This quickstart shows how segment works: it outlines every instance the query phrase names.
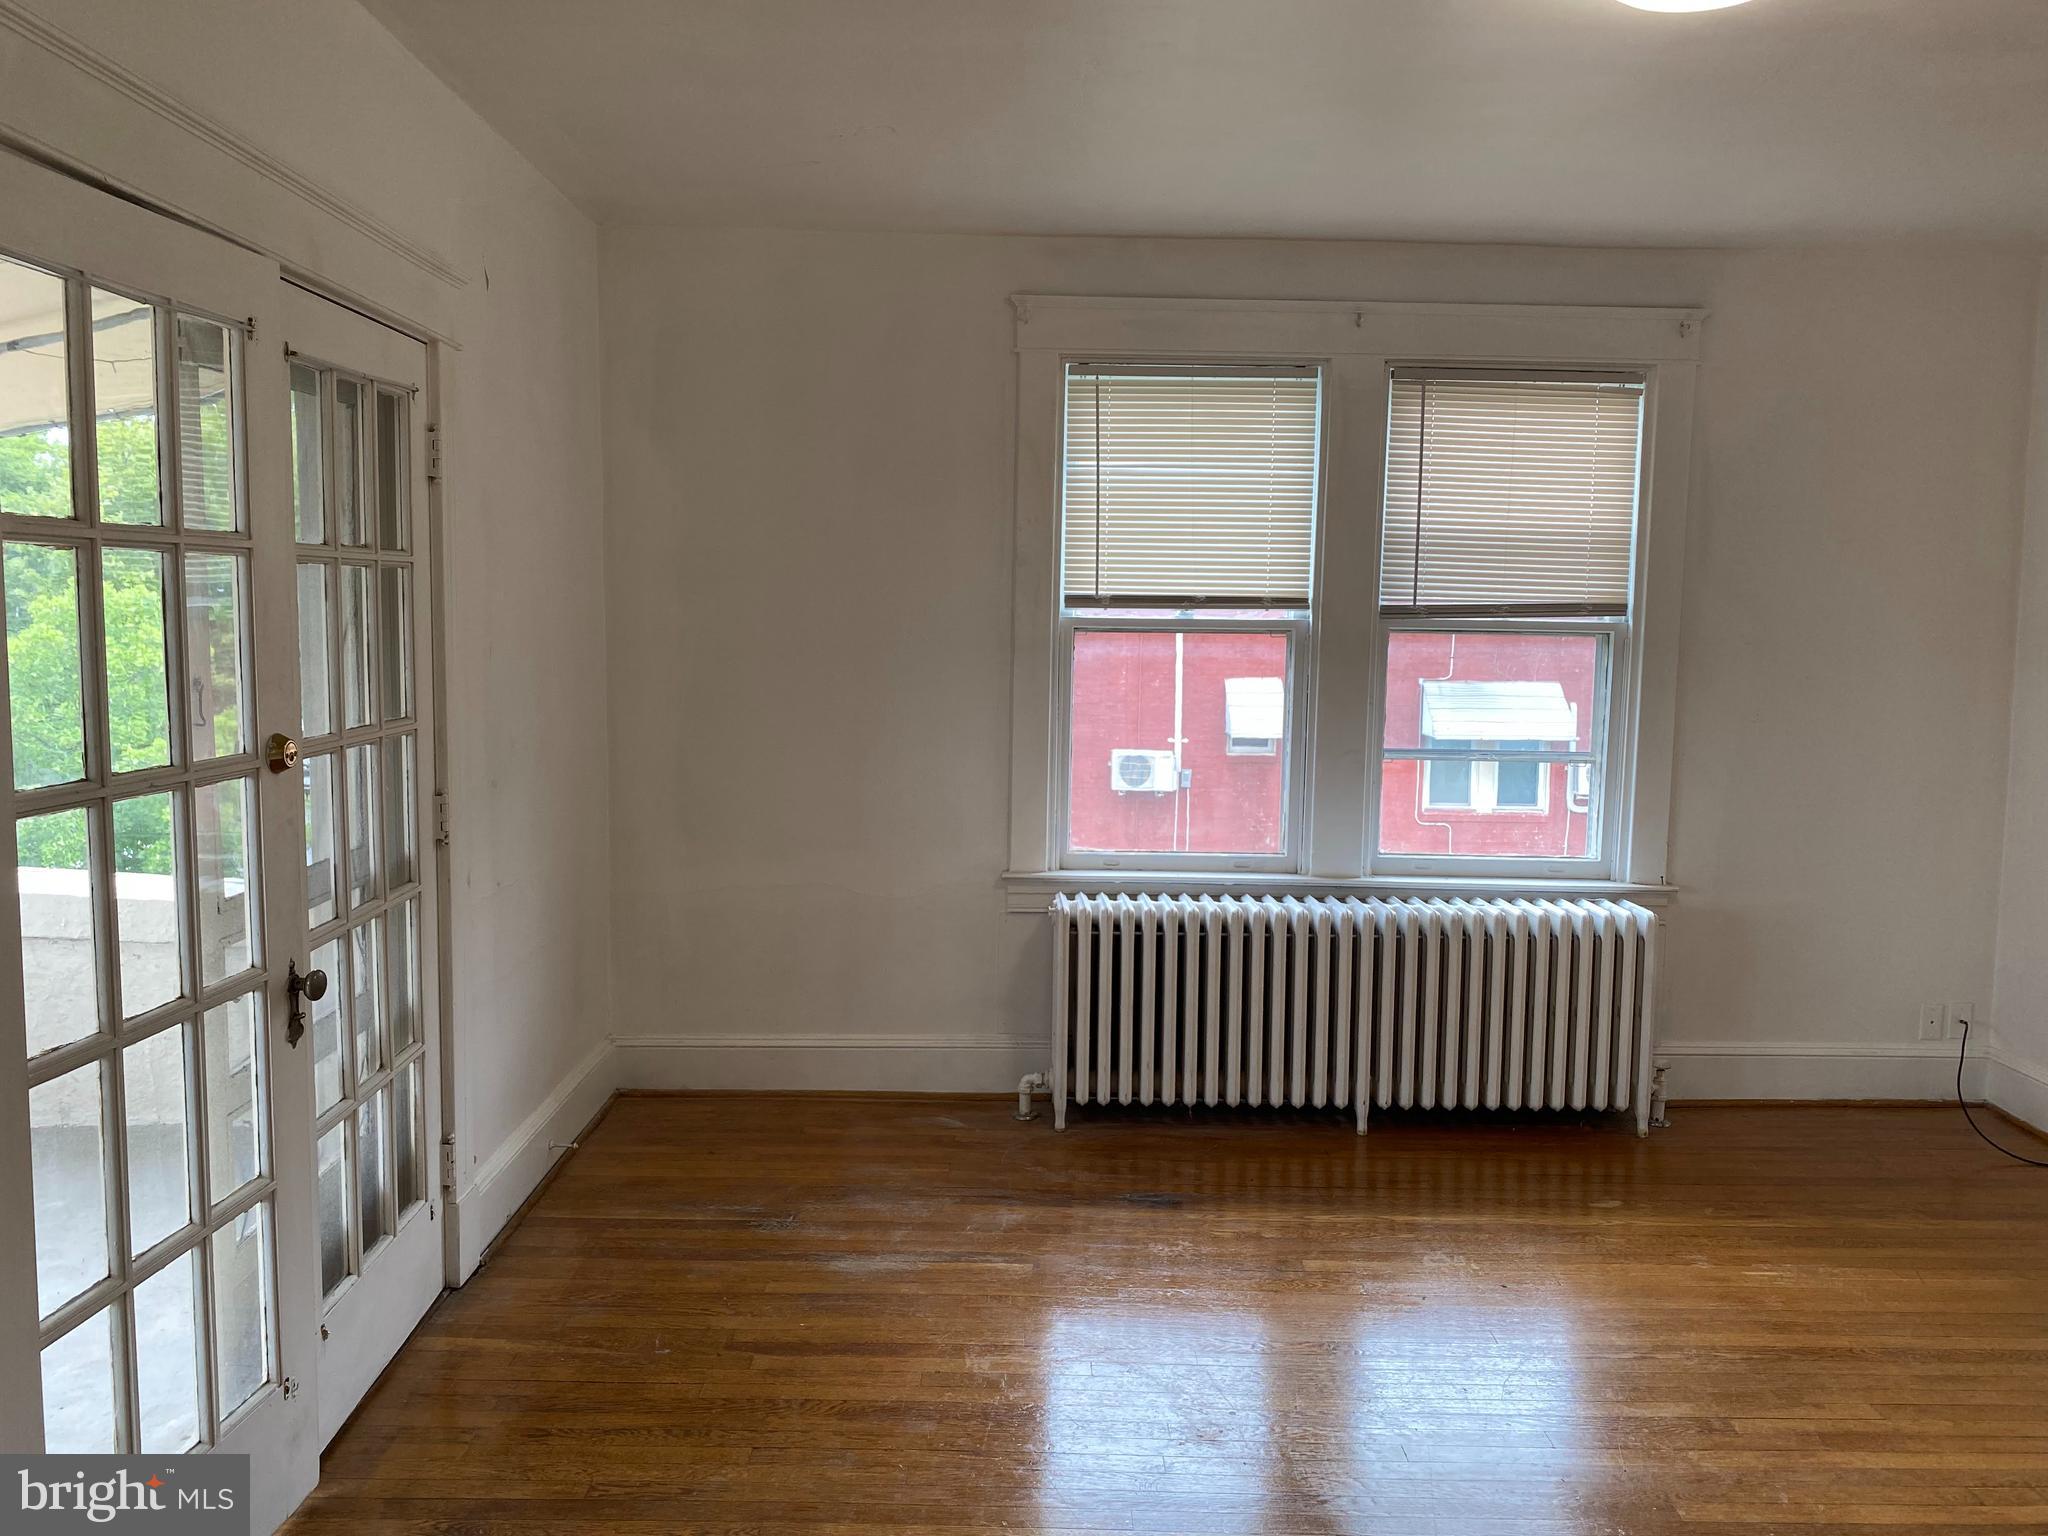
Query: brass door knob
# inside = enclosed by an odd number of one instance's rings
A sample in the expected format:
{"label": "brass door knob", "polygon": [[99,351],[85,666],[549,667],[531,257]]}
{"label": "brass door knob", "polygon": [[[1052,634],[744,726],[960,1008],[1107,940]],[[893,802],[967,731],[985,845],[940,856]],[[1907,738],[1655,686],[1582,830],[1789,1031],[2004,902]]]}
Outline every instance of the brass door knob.
{"label": "brass door knob", "polygon": [[268,765],[273,772],[282,773],[296,767],[300,760],[300,748],[297,741],[282,733],[275,733],[268,740]]}

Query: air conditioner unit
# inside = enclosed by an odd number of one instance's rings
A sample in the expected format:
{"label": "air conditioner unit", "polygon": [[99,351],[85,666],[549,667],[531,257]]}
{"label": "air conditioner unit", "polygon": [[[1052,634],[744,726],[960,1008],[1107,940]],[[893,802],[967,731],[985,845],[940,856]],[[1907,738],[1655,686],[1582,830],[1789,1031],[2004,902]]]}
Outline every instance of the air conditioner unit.
{"label": "air conditioner unit", "polygon": [[1110,755],[1110,785],[1117,793],[1140,793],[1165,794],[1174,792],[1180,785],[1174,752],[1139,749],[1113,749]]}

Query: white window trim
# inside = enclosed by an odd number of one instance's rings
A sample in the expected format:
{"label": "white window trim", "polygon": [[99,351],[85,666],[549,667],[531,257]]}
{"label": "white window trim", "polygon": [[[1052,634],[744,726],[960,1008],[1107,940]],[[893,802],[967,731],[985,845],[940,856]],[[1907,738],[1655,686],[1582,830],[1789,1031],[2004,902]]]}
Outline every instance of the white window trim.
{"label": "white window trim", "polygon": [[[1026,909],[1049,884],[1071,888],[1215,889],[1219,880],[1265,879],[1267,888],[1432,891],[1553,888],[1589,892],[1663,890],[1666,880],[1681,576],[1699,337],[1705,312],[1699,309],[1021,296],[1013,296],[1018,366],[1012,698],[1012,806],[1008,885]],[[1290,767],[1290,851],[1279,867],[1251,867],[1224,856],[1132,856],[1108,867],[1063,866],[1065,660],[1072,619],[1063,618],[1060,585],[1060,497],[1065,365],[1106,356],[1135,361],[1314,363],[1324,368],[1322,486],[1318,501],[1315,621],[1289,681],[1290,705],[1297,710]],[[1385,640],[1378,602],[1378,559],[1390,367],[1416,364],[1599,368],[1640,372],[1645,380],[1643,482],[1630,621],[1614,648],[1605,855],[1597,861],[1372,860]]]}

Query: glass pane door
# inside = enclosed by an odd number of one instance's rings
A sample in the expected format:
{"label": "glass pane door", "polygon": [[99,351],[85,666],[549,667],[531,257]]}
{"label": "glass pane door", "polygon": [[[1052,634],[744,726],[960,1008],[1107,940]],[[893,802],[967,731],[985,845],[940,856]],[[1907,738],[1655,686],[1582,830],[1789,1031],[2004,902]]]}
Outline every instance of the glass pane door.
{"label": "glass pane door", "polygon": [[414,392],[425,371],[424,347],[310,296],[298,296],[287,313],[295,353],[290,372],[302,759],[305,920],[313,965],[329,982],[307,1019],[314,1092],[310,1141],[316,1186],[317,1256],[323,1320],[319,1415],[323,1435],[337,1429],[442,1286],[444,1259],[431,1179],[439,1127],[438,1040],[433,1026],[435,898],[427,817],[432,785],[432,694],[420,659],[431,653],[424,608],[430,591],[424,521],[423,433]]}
{"label": "glass pane door", "polygon": [[264,932],[247,599],[252,548],[242,409],[244,327],[73,275],[0,258],[0,500],[18,913],[29,1098],[43,1430],[48,1450],[181,1452],[214,1444],[280,1379]]}
{"label": "glass pane door", "polygon": [[297,535],[307,918],[315,966],[330,982],[312,1016],[322,1293],[330,1301],[375,1262],[379,1249],[426,1200],[426,1160],[420,1155],[426,1042],[421,1029],[419,727],[411,624],[415,575],[410,509],[410,394],[336,369],[295,362],[291,370]]}
{"label": "glass pane door", "polygon": [[252,1529],[271,1530],[318,1478],[313,1411],[318,1326],[308,1054],[289,1047],[283,973],[303,941],[297,783],[268,770],[263,721],[288,722],[299,692],[290,600],[271,599],[293,571],[281,277],[275,262],[25,161],[0,154],[0,598],[6,617],[6,670],[0,681],[0,792],[17,893],[0,912],[0,1444],[13,1449],[249,1454]]}

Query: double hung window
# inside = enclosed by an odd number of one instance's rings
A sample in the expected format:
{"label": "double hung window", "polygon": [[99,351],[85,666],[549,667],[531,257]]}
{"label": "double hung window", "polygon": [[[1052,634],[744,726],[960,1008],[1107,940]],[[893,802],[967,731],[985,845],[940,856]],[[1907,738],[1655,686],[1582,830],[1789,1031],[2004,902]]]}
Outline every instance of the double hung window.
{"label": "double hung window", "polygon": [[1061,638],[1067,689],[1065,853],[1075,864],[1213,860],[1237,868],[1288,868],[1299,822],[1294,790],[1301,763],[1296,679],[1305,673],[1312,620],[1322,378],[1316,367],[1076,365],[1065,371]]}
{"label": "double hung window", "polygon": [[1388,879],[1661,882],[1667,808],[1677,585],[1698,319],[1696,312],[1034,299],[1020,302],[1019,583],[1013,872],[1157,872],[1221,878]]}
{"label": "double hung window", "polygon": [[1629,375],[1395,369],[1388,389],[1388,441],[1380,533],[1379,600],[1383,687],[1375,868],[1522,860],[1598,865],[1611,816],[1613,692],[1628,637],[1643,414],[1643,380]]}

